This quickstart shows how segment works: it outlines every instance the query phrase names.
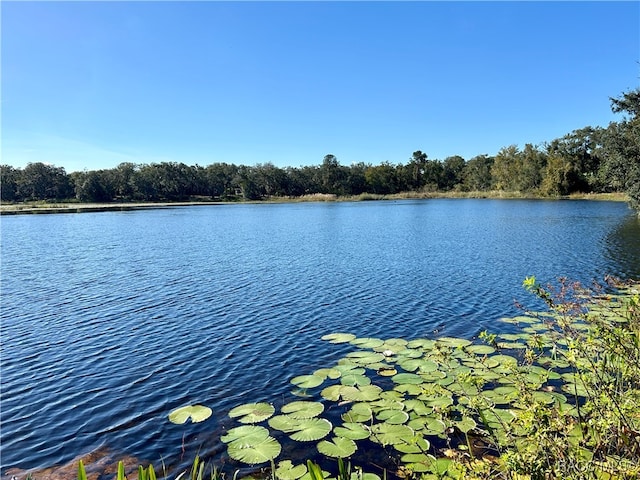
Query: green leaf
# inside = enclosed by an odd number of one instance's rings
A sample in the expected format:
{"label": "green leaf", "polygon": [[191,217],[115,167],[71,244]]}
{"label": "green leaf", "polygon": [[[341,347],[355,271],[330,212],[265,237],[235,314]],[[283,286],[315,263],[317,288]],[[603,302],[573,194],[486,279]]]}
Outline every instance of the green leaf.
{"label": "green leaf", "polygon": [[287,414],[293,418],[300,419],[312,418],[317,416],[324,411],[324,406],[322,403],[309,401],[295,401],[283,406],[281,412]]}
{"label": "green leaf", "polygon": [[169,421],[176,424],[184,424],[190,417],[193,423],[201,422],[209,418],[212,414],[212,410],[208,407],[200,405],[190,405],[174,409],[168,416]]}
{"label": "green leaf", "polygon": [[258,423],[271,417],[275,413],[275,408],[270,404],[263,402],[258,403],[249,403],[233,408],[229,413],[230,418],[238,418],[239,423]]}
{"label": "green leaf", "polygon": [[298,479],[307,473],[307,468],[304,464],[294,466],[290,460],[284,460],[279,462],[275,471],[275,478],[282,480],[296,480]]}
{"label": "green leaf", "polygon": [[341,437],[350,439],[355,440],[360,440],[368,438],[370,435],[370,430],[366,426],[361,423],[344,422],[342,425],[334,428],[334,433],[337,437]]}
{"label": "green leaf", "polygon": [[228,454],[232,459],[253,465],[267,462],[277,457],[281,451],[281,445],[274,438],[269,436],[261,442],[250,446],[246,446],[241,442],[231,442],[228,446]]}
{"label": "green leaf", "polygon": [[290,435],[290,439],[298,441],[310,441],[319,440],[325,437],[332,429],[332,425],[330,421],[320,418],[313,418],[309,419],[304,419],[299,421],[297,431]]}
{"label": "green leaf", "polygon": [[357,338],[350,341],[350,343],[361,348],[374,348],[382,345],[384,342],[383,340],[376,338]]}
{"label": "green leaf", "polygon": [[346,400],[354,401],[359,402],[370,402],[375,400],[379,398],[382,392],[382,388],[376,385],[361,385],[363,386],[351,387],[343,387],[342,393],[342,397]]}
{"label": "green leaf", "polygon": [[341,384],[350,386],[359,385],[367,385],[371,384],[371,379],[368,377],[363,375],[343,374],[340,380]]}
{"label": "green leaf", "polygon": [[416,384],[416,385],[420,384],[424,381],[422,377],[416,374],[410,373],[400,373],[390,378],[394,383],[399,384]]}
{"label": "green leaf", "polygon": [[372,419],[372,411],[370,407],[365,403],[357,403],[352,406],[350,410],[344,413],[341,417],[344,421],[349,422],[359,422],[357,423],[367,422]]}
{"label": "green leaf", "polygon": [[302,375],[293,378],[290,382],[298,387],[303,389],[312,388],[316,387],[322,384],[325,378],[319,376],[313,375]]}
{"label": "green leaf", "polygon": [[253,425],[246,425],[230,429],[225,435],[224,435],[219,439],[224,443],[238,442],[238,446],[245,445],[246,447],[258,444],[266,440],[269,435],[269,431],[265,427]]}
{"label": "green leaf", "polygon": [[340,437],[335,437],[330,441],[325,440],[318,443],[317,447],[319,452],[324,455],[335,458],[345,458],[349,457],[355,453],[357,447],[354,441],[348,438]]}
{"label": "green leaf", "polygon": [[357,337],[355,335],[348,333],[331,333],[333,334],[328,334],[321,337],[322,340],[328,341],[335,344],[342,343],[346,343],[352,341]]}
{"label": "green leaf", "polygon": [[408,413],[404,411],[400,410],[381,410],[376,416],[377,420],[383,421],[390,424],[397,424],[395,425],[403,424],[408,421],[409,417]]}
{"label": "green leaf", "polygon": [[371,428],[372,434],[370,438],[376,442],[384,446],[389,445],[393,445],[403,443],[411,443],[414,438],[414,431],[409,427],[405,425],[395,425],[387,423],[381,423],[379,424],[374,424]]}
{"label": "green leaf", "polygon": [[282,431],[286,433],[294,432],[298,430],[299,420],[292,417],[288,415],[276,415],[268,420],[268,423],[271,428]]}
{"label": "green leaf", "polygon": [[334,401],[339,401],[341,394],[341,390],[345,387],[342,385],[335,385],[324,388],[321,392],[321,396],[327,400]]}

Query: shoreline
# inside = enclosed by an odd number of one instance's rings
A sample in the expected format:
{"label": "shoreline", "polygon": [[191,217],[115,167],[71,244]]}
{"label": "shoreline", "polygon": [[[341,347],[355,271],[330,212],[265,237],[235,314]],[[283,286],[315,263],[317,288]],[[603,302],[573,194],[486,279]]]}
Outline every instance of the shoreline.
{"label": "shoreline", "polygon": [[77,213],[111,211],[128,211],[148,209],[170,208],[188,206],[203,206],[247,204],[287,203],[310,202],[341,202],[395,200],[426,199],[500,199],[511,200],[516,199],[539,200],[581,200],[626,202],[629,198],[623,193],[602,193],[574,194],[566,196],[552,197],[546,197],[516,192],[505,192],[489,191],[487,192],[407,192],[389,195],[367,194],[341,197],[327,194],[315,194],[298,197],[278,197],[257,201],[242,201],[198,200],[170,202],[128,202],[106,203],[86,203],[60,202],[46,203],[40,202],[0,205],[0,215],[36,214]]}

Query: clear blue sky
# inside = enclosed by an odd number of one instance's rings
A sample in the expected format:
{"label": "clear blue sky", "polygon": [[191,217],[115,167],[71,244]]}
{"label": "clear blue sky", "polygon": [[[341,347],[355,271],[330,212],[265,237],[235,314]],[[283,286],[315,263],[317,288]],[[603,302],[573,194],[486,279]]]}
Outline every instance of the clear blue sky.
{"label": "clear blue sky", "polygon": [[478,154],[495,154],[504,145],[546,142],[584,126],[604,126],[619,117],[611,113],[609,98],[639,86],[640,36],[640,3],[636,2],[183,2],[1,2],[2,163],[22,168],[29,162],[41,161],[64,167],[68,172],[115,167],[122,162],[146,163],[172,161],[204,165],[221,162],[249,165],[268,162],[281,166],[319,165],[326,154],[335,154],[340,163],[406,163],[414,150],[423,150],[432,160],[460,154],[467,160]]}

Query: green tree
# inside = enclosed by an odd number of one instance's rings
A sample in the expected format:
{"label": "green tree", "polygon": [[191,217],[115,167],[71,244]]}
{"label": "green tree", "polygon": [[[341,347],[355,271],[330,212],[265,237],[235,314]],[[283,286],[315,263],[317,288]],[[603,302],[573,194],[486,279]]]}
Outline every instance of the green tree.
{"label": "green tree", "polygon": [[547,162],[547,155],[536,147],[531,144],[526,144],[520,156],[520,174],[518,184],[518,190],[528,192],[538,190],[541,185]]}
{"label": "green tree", "polygon": [[443,163],[442,175],[440,185],[440,189],[447,191],[455,188],[462,183],[462,178],[465,165],[465,161],[463,157],[455,155],[457,156],[451,156],[446,158]]}
{"label": "green tree", "polygon": [[57,167],[40,162],[30,163],[23,169],[17,184],[17,192],[18,196],[25,200],[59,200],[71,198],[73,195],[73,189],[70,180],[63,167]]}
{"label": "green tree", "polygon": [[365,172],[365,177],[367,184],[367,190],[372,193],[379,194],[392,194],[398,192],[397,185],[397,168],[388,162],[384,162],[376,166],[368,166]]}
{"label": "green tree", "polygon": [[622,190],[628,194],[631,206],[640,211],[640,87],[636,89],[625,93],[619,97],[611,99],[613,112],[626,114],[621,122],[612,122],[603,134],[603,162],[601,176],[609,189]]}
{"label": "green tree", "polygon": [[493,179],[491,174],[494,161],[493,157],[490,157],[485,154],[471,158],[466,164],[462,176],[464,189],[468,191],[487,191],[493,188]]}
{"label": "green tree", "polygon": [[406,182],[409,189],[417,191],[421,190],[425,183],[424,179],[428,158],[427,154],[417,149],[413,154],[405,168],[406,176]]}
{"label": "green tree", "polygon": [[495,183],[495,187],[499,190],[510,191],[518,191],[520,186],[519,177],[522,163],[521,160],[521,153],[516,145],[511,145],[501,149],[495,157],[491,172]]}
{"label": "green tree", "polygon": [[339,163],[336,157],[331,154],[329,154],[324,157],[321,167],[320,165],[320,175],[322,191],[319,193],[326,193],[339,195],[343,195],[346,193],[345,182],[347,177],[347,173],[343,167]]}
{"label": "green tree", "polygon": [[71,177],[75,185],[75,194],[77,199],[83,202],[94,202],[99,203],[112,201],[114,197],[115,189],[112,181],[113,177],[113,171],[107,170],[99,170],[101,171],[77,172],[72,173]]}
{"label": "green tree", "polygon": [[4,202],[10,202],[18,200],[18,180],[21,173],[20,171],[9,165],[0,165],[0,200]]}
{"label": "green tree", "polygon": [[601,128],[586,127],[574,131],[566,135],[561,138],[552,140],[546,147],[548,154],[562,157],[566,163],[570,165],[573,179],[571,184],[567,187],[569,191],[586,191],[601,190],[598,174],[600,168],[601,160],[599,153],[603,131]]}

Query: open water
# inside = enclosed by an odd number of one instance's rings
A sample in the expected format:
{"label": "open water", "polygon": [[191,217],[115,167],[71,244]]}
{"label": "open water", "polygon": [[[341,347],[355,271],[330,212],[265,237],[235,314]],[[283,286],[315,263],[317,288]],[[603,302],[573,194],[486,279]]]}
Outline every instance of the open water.
{"label": "open water", "polygon": [[[228,409],[248,401],[290,402],[290,378],[333,364],[349,347],[320,341],[325,333],[350,332],[362,337],[432,337],[442,335],[472,338],[485,329],[496,333],[511,327],[498,321],[499,317],[519,314],[513,299],[526,304],[533,299],[520,287],[525,276],[534,275],[543,283],[564,276],[585,282],[611,275],[640,278],[640,220],[625,204],[610,202],[444,199],[417,201],[196,206],[139,211],[7,216],[1,217],[1,382],[0,475],[12,467],[32,469],[68,462],[78,455],[99,449],[170,465],[192,460],[195,450],[224,460],[224,448],[216,439],[229,424]],[[166,420],[170,410],[194,402],[212,407],[214,416],[201,424],[173,425]]]}

